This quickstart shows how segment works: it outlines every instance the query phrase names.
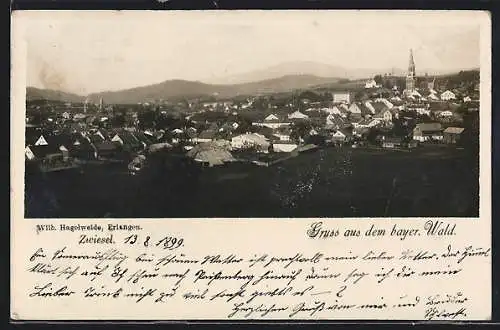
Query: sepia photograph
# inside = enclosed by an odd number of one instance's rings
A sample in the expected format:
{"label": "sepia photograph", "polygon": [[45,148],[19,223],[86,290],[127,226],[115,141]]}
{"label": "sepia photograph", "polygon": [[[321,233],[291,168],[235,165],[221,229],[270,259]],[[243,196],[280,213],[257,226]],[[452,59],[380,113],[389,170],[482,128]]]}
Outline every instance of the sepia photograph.
{"label": "sepia photograph", "polygon": [[350,10],[66,11],[19,11],[12,13],[11,82],[11,319],[16,322],[84,321],[185,322],[213,323],[269,320],[277,322],[342,321],[460,322],[494,320],[492,237],[492,174],[491,15],[485,11]]}
{"label": "sepia photograph", "polygon": [[391,13],[347,11],[201,11],[147,12],[147,19],[131,19],[122,12],[109,13],[93,12],[59,12],[35,12],[27,18],[23,36],[26,47],[24,198],[24,218],[341,218],[442,217],[479,218],[480,115],[480,94],[481,80],[480,27],[477,22],[457,13],[396,11]]}

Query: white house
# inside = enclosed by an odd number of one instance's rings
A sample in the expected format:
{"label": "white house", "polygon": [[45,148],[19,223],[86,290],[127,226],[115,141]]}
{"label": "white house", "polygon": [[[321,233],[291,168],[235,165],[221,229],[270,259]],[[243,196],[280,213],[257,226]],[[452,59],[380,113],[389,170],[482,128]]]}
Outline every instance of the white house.
{"label": "white house", "polygon": [[338,130],[333,133],[332,134],[332,139],[333,141],[337,141],[341,142],[345,141],[346,137],[346,135],[339,130]]}
{"label": "white house", "polygon": [[34,160],[36,158],[35,154],[34,154],[29,146],[26,146],[25,149],[25,156],[27,160]]}
{"label": "white house", "polygon": [[281,133],[277,132],[279,133],[275,133],[272,135],[280,140],[278,141],[290,141],[291,139],[289,134]]}
{"label": "white house", "polygon": [[40,135],[40,136],[34,144],[36,146],[48,145],[48,143],[44,136],[42,135]]}
{"label": "white house", "polygon": [[210,130],[206,130],[199,133],[198,136],[192,139],[194,143],[205,143],[210,142],[215,140],[215,132],[214,132]]}
{"label": "white house", "polygon": [[287,117],[290,119],[307,119],[310,117],[304,114],[299,111],[296,111],[294,112]]}
{"label": "white house", "polygon": [[355,103],[353,103],[349,106],[348,110],[350,113],[358,115],[361,115],[361,110],[359,106]]}
{"label": "white house", "polygon": [[270,144],[265,136],[255,133],[246,133],[248,134],[243,134],[236,136],[231,139],[231,149],[243,149],[253,147],[257,148],[260,151],[267,151]]}
{"label": "white house", "polygon": [[441,100],[447,101],[456,99],[456,97],[454,93],[448,90],[444,92],[440,95]]}
{"label": "white house", "polygon": [[349,92],[334,92],[333,95],[333,103],[350,103],[351,101],[351,93]]}
{"label": "white house", "polygon": [[447,110],[445,111],[443,111],[439,113],[439,116],[442,117],[449,117],[453,116],[453,113],[451,111]]}
{"label": "white house", "polygon": [[391,122],[393,120],[393,116],[391,111],[389,110],[382,110],[373,117],[375,119],[381,119],[387,122]]}
{"label": "white house", "polygon": [[290,125],[290,121],[282,121],[278,116],[274,114],[271,114],[264,118],[265,119],[261,122],[254,122],[251,124],[255,126],[266,127],[274,129],[284,126],[286,126]]}
{"label": "white house", "polygon": [[370,79],[372,80],[369,80],[365,83],[365,87],[366,89],[379,87],[379,86],[374,79]]}

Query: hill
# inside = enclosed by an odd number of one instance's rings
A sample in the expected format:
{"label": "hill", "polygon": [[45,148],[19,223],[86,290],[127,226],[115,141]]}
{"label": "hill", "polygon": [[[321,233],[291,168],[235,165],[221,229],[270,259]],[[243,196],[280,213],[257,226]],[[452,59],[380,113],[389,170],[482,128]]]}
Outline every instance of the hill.
{"label": "hill", "polygon": [[158,84],[117,91],[110,91],[88,95],[91,102],[97,102],[101,96],[106,103],[134,103],[159,100],[186,98],[193,98],[203,96],[215,96],[219,98],[229,98],[241,95],[252,95],[284,92],[299,89],[306,88],[322,84],[336,82],[340,79],[334,78],[326,78],[309,75],[289,75],[278,78],[248,83],[228,85],[208,84],[194,81],[178,80],[169,80]]}
{"label": "hill", "polygon": [[33,87],[27,87],[26,92],[26,101],[46,100],[68,102],[84,102],[85,97],[76,94],[64,92],[56,90],[46,89],[41,89]]}

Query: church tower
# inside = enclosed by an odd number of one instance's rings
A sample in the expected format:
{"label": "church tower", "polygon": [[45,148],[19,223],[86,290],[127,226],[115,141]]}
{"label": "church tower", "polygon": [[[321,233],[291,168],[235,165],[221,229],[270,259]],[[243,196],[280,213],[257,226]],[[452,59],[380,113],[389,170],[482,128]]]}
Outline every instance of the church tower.
{"label": "church tower", "polygon": [[412,49],[410,49],[410,54],[408,70],[406,78],[406,91],[407,93],[411,93],[415,91],[415,80],[416,76],[415,69],[415,64],[414,62]]}

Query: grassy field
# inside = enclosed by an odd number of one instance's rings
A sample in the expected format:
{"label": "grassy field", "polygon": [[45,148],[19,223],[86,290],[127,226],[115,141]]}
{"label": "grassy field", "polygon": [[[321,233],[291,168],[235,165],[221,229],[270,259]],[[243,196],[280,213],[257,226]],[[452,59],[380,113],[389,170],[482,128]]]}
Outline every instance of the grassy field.
{"label": "grassy field", "polygon": [[101,167],[88,168],[82,173],[52,173],[50,177],[27,178],[27,217],[279,217],[411,217],[424,216],[463,217],[478,216],[478,159],[463,150],[443,147],[426,147],[409,153],[383,150],[341,149],[329,148],[303,154],[270,167],[260,167],[247,164],[231,164],[227,166],[201,169],[187,163],[165,159],[153,161],[148,169],[139,175],[131,177],[119,169],[112,170]]}

